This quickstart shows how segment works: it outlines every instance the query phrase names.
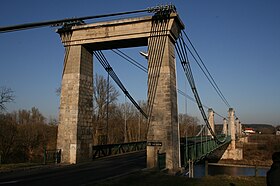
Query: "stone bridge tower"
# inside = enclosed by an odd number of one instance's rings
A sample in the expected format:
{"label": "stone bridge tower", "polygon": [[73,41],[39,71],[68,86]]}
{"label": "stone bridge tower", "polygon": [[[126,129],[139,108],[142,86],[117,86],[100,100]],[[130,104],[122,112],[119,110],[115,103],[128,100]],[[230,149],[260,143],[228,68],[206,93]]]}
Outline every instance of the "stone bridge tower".
{"label": "stone bridge tower", "polygon": [[[210,125],[213,132],[215,133],[215,129],[214,114],[214,110],[211,108],[209,108],[208,111],[208,120]],[[211,136],[212,135],[209,129],[207,131],[207,135]]]}
{"label": "stone bridge tower", "polygon": [[241,148],[237,148],[236,145],[236,128],[235,121],[234,116],[235,118],[235,112],[233,108],[229,108],[228,115],[228,130],[227,134],[231,136],[231,143],[230,143],[222,156],[221,160],[222,159],[226,159],[241,160],[243,159],[243,149]]}
{"label": "stone bridge tower", "polygon": [[62,150],[62,162],[67,163],[76,163],[89,160],[91,157],[91,150],[93,135],[93,128],[92,117],[93,107],[92,103],[93,89],[93,51],[99,50],[141,46],[148,46],[148,95],[149,111],[148,145],[147,150],[147,167],[152,168],[157,166],[157,153],[166,153],[166,167],[175,172],[179,167],[179,141],[176,80],[175,58],[174,45],[180,33],[184,26],[176,13],[171,13],[163,17],[159,15],[126,19],[90,24],[72,26],[60,28],[57,32],[60,34],[62,42],[65,48],[64,66],[62,79],[59,121],[58,131],[57,148]]}

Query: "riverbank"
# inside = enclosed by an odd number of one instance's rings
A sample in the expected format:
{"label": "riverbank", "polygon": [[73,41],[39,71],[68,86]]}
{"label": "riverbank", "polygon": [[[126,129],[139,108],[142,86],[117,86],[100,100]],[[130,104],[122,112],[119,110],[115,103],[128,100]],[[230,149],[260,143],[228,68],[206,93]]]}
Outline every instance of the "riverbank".
{"label": "riverbank", "polygon": [[280,151],[280,136],[278,136],[271,134],[254,134],[256,135],[252,135],[248,136],[248,143],[238,144],[236,145],[242,145],[243,151],[243,160],[220,160],[219,163],[226,164],[233,164],[244,165],[259,166],[270,167],[272,163],[272,154],[277,151]]}
{"label": "riverbank", "polygon": [[270,167],[272,164],[272,160],[266,160],[250,159],[245,159],[243,160],[220,160],[219,163],[220,164],[239,165],[250,166],[267,167]]}
{"label": "riverbank", "polygon": [[87,185],[108,186],[112,185],[117,186],[125,186],[129,185],[140,186],[144,185],[147,186],[158,186],[156,185],[165,186],[179,185],[206,186],[204,185],[211,186],[232,186],[236,185],[241,186],[261,186],[266,185],[266,177],[245,177],[241,176],[235,177],[222,175],[220,176],[209,176],[201,178],[190,178],[183,176],[172,176],[162,172],[148,171],[140,171],[132,174],[112,179],[108,179],[102,182],[89,184]]}

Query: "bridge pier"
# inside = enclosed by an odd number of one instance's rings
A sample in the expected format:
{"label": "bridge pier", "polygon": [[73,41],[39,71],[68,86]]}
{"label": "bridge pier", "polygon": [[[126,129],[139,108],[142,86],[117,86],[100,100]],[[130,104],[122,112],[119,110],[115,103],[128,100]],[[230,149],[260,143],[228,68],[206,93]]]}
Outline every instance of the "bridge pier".
{"label": "bridge pier", "polygon": [[92,116],[93,107],[92,103],[93,89],[93,70],[92,53],[83,46],[81,44],[76,46],[70,46],[66,48],[63,73],[61,87],[60,109],[58,131],[57,148],[61,149],[62,159],[61,158],[62,163],[69,163],[73,164],[88,160],[90,155],[90,151],[92,144],[93,131]]}
{"label": "bridge pier", "polygon": [[227,136],[228,134],[228,130],[227,121],[225,117],[223,120],[223,132],[221,132]]}
{"label": "bridge pier", "polygon": [[236,128],[237,136],[240,138],[242,135],[242,126],[240,121],[237,117],[235,122],[236,124]]}
{"label": "bridge pier", "polygon": [[[167,23],[166,28],[171,28],[170,33],[156,31],[155,33],[151,33],[148,43],[148,52],[149,56],[148,61],[148,104],[152,109],[150,115],[149,125],[147,137],[147,168],[154,168],[158,166],[159,159],[158,158],[158,154],[166,154],[166,160],[165,158],[166,167],[171,173],[179,171],[180,163],[180,148],[179,131],[178,118],[177,99],[176,76],[175,51],[175,47],[174,45],[177,38],[173,38],[172,29],[180,30],[182,25],[179,24],[170,20],[165,20]],[[159,28],[166,23],[159,21],[155,21],[152,27]],[[159,53],[157,57],[151,54]],[[159,54],[162,49],[163,53]]]}
{"label": "bridge pier", "polygon": [[238,118],[235,119],[236,135],[238,137],[240,137],[241,132],[240,129],[240,125],[239,127],[240,123],[240,122]]}
{"label": "bridge pier", "polygon": [[239,120],[239,128],[240,134],[242,137],[242,124]]}
{"label": "bridge pier", "polygon": [[[211,127],[214,133],[215,133],[215,129],[214,116],[214,112],[212,108],[209,108],[208,111],[208,120]],[[212,133],[211,135],[209,128],[207,131],[207,135],[212,136]]]}
{"label": "bridge pier", "polygon": [[243,159],[243,149],[241,148],[236,148],[236,130],[234,116],[235,116],[233,107],[232,109],[231,107],[228,112],[228,135],[232,136],[231,137],[231,142],[222,156],[221,160],[222,159],[226,159],[241,160]]}

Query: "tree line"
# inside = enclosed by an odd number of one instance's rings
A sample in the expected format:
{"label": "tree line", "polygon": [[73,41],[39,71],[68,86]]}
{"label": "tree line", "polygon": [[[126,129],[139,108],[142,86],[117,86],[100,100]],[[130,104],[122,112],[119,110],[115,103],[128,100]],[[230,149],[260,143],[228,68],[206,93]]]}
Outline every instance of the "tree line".
{"label": "tree line", "polygon": [[[122,103],[118,103],[118,98],[120,94],[113,85],[109,81],[109,87],[107,80],[102,76],[96,74],[94,80],[93,86],[94,96],[93,102],[94,108],[93,118],[94,128],[94,136],[93,143],[94,145],[107,144],[111,144],[131,142],[140,141],[145,141],[147,137],[147,130],[148,122],[146,118],[134,107],[134,105],[128,102]],[[185,114],[179,114],[180,136],[192,136],[197,134],[198,126],[198,120],[196,117],[192,117]],[[147,102],[143,101],[139,101],[138,103],[142,110],[147,113]]]}
{"label": "tree line", "polygon": [[9,113],[2,113],[0,116],[0,151],[1,163],[33,162],[42,161],[44,149],[56,149],[56,143],[57,127],[56,123],[46,123],[46,119],[40,112],[37,108],[34,107],[29,110],[20,110]]}
{"label": "tree line", "polygon": [[[34,107],[29,110],[20,110],[9,113],[5,111],[5,104],[14,101],[13,90],[6,88],[0,88],[0,95],[5,92],[4,96],[9,96],[9,99],[0,97],[0,163],[33,162],[42,161],[43,155],[45,149],[52,150],[56,150],[57,130],[57,126],[58,122],[54,119],[48,121],[38,109]],[[117,101],[120,94],[110,81],[108,85],[108,82],[104,77],[96,74],[94,78],[93,89],[94,92],[93,97],[93,145],[114,144],[139,141],[145,141],[147,136],[147,120],[130,102],[120,103]],[[198,119],[184,114],[179,114],[180,135],[183,137],[186,136],[192,136],[196,134],[198,129]],[[144,101],[139,101],[140,106],[145,112],[147,109],[147,103]],[[56,92],[60,95],[60,88]]]}

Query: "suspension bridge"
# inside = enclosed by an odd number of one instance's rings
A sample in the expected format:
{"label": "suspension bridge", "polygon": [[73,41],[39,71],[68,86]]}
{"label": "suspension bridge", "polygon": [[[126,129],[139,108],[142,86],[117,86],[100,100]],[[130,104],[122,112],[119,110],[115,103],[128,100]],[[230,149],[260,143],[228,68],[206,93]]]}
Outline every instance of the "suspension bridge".
{"label": "suspension bridge", "polygon": [[[61,155],[61,162],[74,164],[96,158],[134,151],[146,150],[148,168],[166,168],[171,172],[176,172],[188,166],[189,160],[196,161],[202,160],[221,147],[226,147],[221,158],[228,159],[242,159],[242,149],[237,149],[235,143],[241,135],[241,123],[236,117],[234,111],[220,89],[185,31],[185,27],[174,5],[163,5],[140,10],[84,17],[24,24],[5,27],[0,27],[0,33],[4,33],[40,27],[50,26],[59,27],[57,31],[65,48],[64,65],[62,79],[57,146]],[[131,102],[147,120],[147,140],[139,142],[101,145],[93,146],[93,110],[92,100],[93,90],[93,55]],[[108,49],[132,63],[141,70],[148,74],[148,110],[142,109],[120,80],[102,51]],[[179,137],[177,93],[189,98],[196,103],[205,124],[197,136]],[[228,109],[228,117],[223,117],[212,109],[202,104],[194,79],[191,66],[192,60],[196,63]],[[177,55],[191,88],[194,98],[190,97],[177,88],[175,59]],[[138,46],[148,46],[148,53],[144,55],[148,61],[148,67],[143,66],[121,51],[121,48],[136,47]],[[110,21],[86,24],[84,20],[88,20],[123,15],[137,14],[147,12],[147,16],[128,18]],[[214,118],[215,114],[224,118],[222,134],[218,134],[215,130]],[[205,111],[206,107],[208,111],[208,116]]]}

